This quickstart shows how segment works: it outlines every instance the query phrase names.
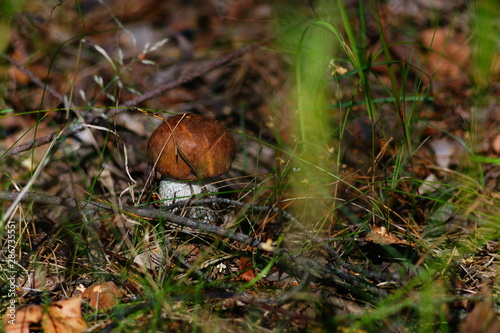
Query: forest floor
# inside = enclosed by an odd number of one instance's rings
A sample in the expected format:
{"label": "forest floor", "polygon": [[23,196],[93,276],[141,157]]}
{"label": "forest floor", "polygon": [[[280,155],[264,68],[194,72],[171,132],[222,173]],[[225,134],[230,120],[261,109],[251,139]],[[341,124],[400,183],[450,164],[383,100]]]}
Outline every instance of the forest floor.
{"label": "forest floor", "polygon": [[[0,39],[0,142],[1,312],[5,332],[276,332],[281,331],[328,332],[500,332],[500,255],[500,24],[495,0],[414,2],[303,1],[226,0],[200,1],[118,0],[44,1],[5,1],[0,28],[8,38]],[[208,182],[217,188],[217,196],[198,195],[169,203],[156,195],[159,178],[147,157],[148,137],[165,118],[188,112],[216,117],[232,134],[238,149],[230,171]],[[194,208],[209,211],[203,219],[191,213]]]}

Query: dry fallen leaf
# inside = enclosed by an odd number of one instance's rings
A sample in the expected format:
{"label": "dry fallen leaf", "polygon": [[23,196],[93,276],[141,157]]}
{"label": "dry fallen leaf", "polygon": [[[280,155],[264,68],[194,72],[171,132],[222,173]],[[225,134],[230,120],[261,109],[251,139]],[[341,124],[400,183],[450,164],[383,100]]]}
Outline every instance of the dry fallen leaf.
{"label": "dry fallen leaf", "polygon": [[43,307],[39,305],[31,305],[29,306],[21,307],[15,311],[15,314],[7,313],[4,317],[4,322],[6,333],[30,333],[30,325],[40,323],[43,313]]}
{"label": "dry fallen leaf", "polygon": [[72,298],[66,300],[56,301],[49,304],[46,310],[40,305],[31,305],[17,309],[14,316],[5,315],[4,318],[6,333],[30,333],[30,325],[41,325],[41,329],[46,333],[77,333],[82,332],[87,328],[87,324],[83,319],[81,311],[81,298]]}
{"label": "dry fallen leaf", "polygon": [[252,264],[250,260],[249,259],[245,257],[241,257],[240,260],[239,268],[242,273],[240,274],[240,278],[244,281],[248,282],[252,281],[255,277],[255,272],[253,268],[252,269]]}
{"label": "dry fallen leaf", "polygon": [[81,310],[81,298],[70,298],[70,299],[53,302],[48,306],[48,311],[43,314],[42,321],[42,326],[45,333],[76,333],[83,332],[87,327],[87,323],[83,320]]}
{"label": "dry fallen leaf", "polygon": [[423,46],[430,49],[430,52],[424,52],[423,57],[426,62],[427,67],[426,71],[429,76],[451,88],[461,87],[468,83],[468,78],[464,70],[467,66],[471,52],[469,47],[466,42],[461,36],[454,32],[450,32],[446,27],[441,28],[430,28],[422,31],[419,35],[419,40]]}
{"label": "dry fallen leaf", "polygon": [[89,299],[89,305],[93,308],[97,310],[101,310],[110,308],[116,305],[124,293],[117,287],[115,283],[109,281],[94,285],[87,289],[85,291],[82,295],[82,299]]}

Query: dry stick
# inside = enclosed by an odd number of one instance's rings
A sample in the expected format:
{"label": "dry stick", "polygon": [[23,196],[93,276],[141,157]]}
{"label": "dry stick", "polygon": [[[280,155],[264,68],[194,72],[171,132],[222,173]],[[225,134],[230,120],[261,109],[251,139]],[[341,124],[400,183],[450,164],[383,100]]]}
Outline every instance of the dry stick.
{"label": "dry stick", "polygon": [[3,158],[7,158],[11,156],[32,149],[30,148],[34,148],[50,143],[57,135],[58,134],[54,132],[54,133],[35,139],[31,142],[26,143],[17,145],[13,147],[3,154]]}
{"label": "dry stick", "polygon": [[[293,276],[301,277],[305,275],[310,275],[311,279],[319,281],[330,285],[339,286],[367,300],[373,301],[374,296],[382,297],[387,295],[386,291],[380,289],[356,276],[341,269],[320,264],[309,258],[294,255],[293,257],[285,251],[287,250],[279,249],[275,251],[277,265],[283,268]],[[121,212],[135,218],[147,218],[171,223],[227,238],[267,252],[274,252],[269,250],[269,246],[265,243],[241,233],[173,214],[159,209],[134,207],[123,207]],[[73,198],[66,198],[31,192],[27,192],[21,200],[23,202],[34,202],[44,204],[60,205],[75,208],[80,207],[82,208],[91,205],[104,210],[114,210],[107,203],[87,200],[79,201]],[[0,200],[5,200],[12,201],[16,199],[20,192],[0,192]]]}
{"label": "dry stick", "polygon": [[[143,95],[124,102],[121,106],[126,107],[133,107],[158,96],[170,90],[204,75],[221,66],[228,63],[237,58],[262,46],[268,42],[262,42],[250,45],[239,50],[228,54],[220,58],[213,61],[208,65],[197,72],[179,79],[175,81],[167,83]],[[28,150],[34,147],[38,147],[50,143],[57,134],[53,133],[34,140],[32,142],[14,146],[2,156],[6,158]],[[42,87],[46,87],[43,82],[27,69],[8,56],[3,56],[15,66],[27,74],[30,79],[36,84]],[[64,97],[57,93],[51,88],[47,86],[46,89],[50,94],[61,101],[64,101]],[[84,129],[76,127],[68,133],[68,135],[74,134]]]}
{"label": "dry stick", "polygon": [[217,59],[213,61],[208,65],[197,72],[194,73],[181,78],[175,81],[166,83],[151,91],[141,96],[136,97],[121,104],[126,107],[131,107],[136,106],[145,101],[149,100],[162,94],[167,91],[184,84],[192,81],[197,78],[202,76],[221,66],[230,62],[235,59],[264,45],[268,42],[264,41],[256,44],[249,45],[241,49],[226,55],[221,58]]}
{"label": "dry stick", "polygon": [[[8,150],[2,155],[0,157],[7,158],[11,156],[31,149],[36,148],[49,143],[53,141],[57,137],[58,133],[54,132],[54,133],[40,137],[40,138],[35,139],[31,142],[26,143],[17,145]],[[80,125],[75,124],[73,129],[67,132],[64,136],[65,137],[75,134],[81,131],[84,127]]]}

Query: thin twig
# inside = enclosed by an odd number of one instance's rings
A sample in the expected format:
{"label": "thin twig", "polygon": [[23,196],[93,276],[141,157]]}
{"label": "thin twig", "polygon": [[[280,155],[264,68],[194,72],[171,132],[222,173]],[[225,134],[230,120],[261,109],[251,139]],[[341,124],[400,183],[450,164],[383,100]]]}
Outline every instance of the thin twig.
{"label": "thin twig", "polygon": [[47,144],[54,140],[57,134],[56,132],[55,132],[48,135],[35,139],[31,142],[21,144],[14,146],[8,150],[1,156],[0,157],[7,158],[13,155],[29,150],[33,148],[39,147],[43,145]]}
{"label": "thin twig", "polygon": [[[58,131],[53,133],[49,134],[33,140],[32,142],[16,145],[5,151],[3,155],[0,155],[0,158],[7,158],[25,151],[42,146],[51,142],[58,136]],[[64,136],[65,137],[75,134],[81,131],[84,127],[80,125],[74,125],[73,129],[67,132]]]}

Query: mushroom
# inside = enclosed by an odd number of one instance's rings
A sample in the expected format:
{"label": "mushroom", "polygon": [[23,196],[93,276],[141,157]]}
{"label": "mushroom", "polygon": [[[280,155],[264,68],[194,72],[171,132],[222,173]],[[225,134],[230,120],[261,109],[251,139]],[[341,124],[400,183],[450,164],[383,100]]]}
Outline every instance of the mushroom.
{"label": "mushroom", "polygon": [[[160,181],[158,192],[163,205],[167,206],[175,203],[177,199],[186,199],[202,193],[213,193],[218,190],[212,185],[203,185],[202,181],[222,175],[229,170],[235,154],[235,144],[231,135],[223,125],[213,117],[188,113],[175,116],[165,121],[152,133],[148,145],[148,158],[154,169],[161,173],[166,178]],[[205,213],[195,213],[197,218]]]}

